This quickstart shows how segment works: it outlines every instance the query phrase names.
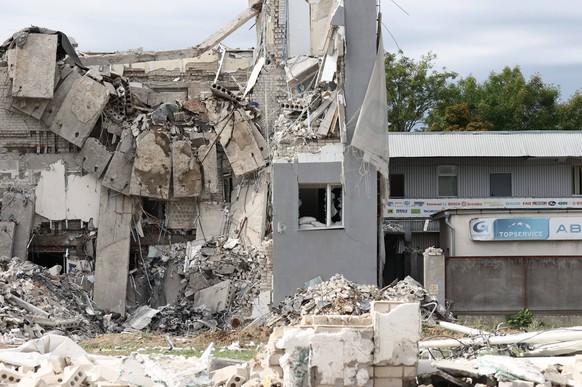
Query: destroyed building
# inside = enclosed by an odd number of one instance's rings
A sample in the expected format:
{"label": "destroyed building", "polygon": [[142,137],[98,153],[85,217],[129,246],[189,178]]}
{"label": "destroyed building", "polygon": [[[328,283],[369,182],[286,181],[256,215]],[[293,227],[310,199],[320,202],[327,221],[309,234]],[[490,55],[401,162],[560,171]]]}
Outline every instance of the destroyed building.
{"label": "destroyed building", "polygon": [[[267,303],[281,299],[311,279],[342,273],[358,283],[377,283],[384,264],[379,224],[388,166],[382,43],[376,1],[332,0],[287,3],[281,0],[250,1],[247,9],[201,44],[184,50],[154,52],[78,53],[65,33],[30,26],[8,38],[0,48],[0,146],[2,255],[19,257],[47,267],[61,264],[64,273],[82,273],[81,284],[91,289],[97,306],[124,314],[127,305],[171,303],[191,285],[190,295],[237,271],[222,266],[226,261],[239,262],[220,250],[204,250],[207,243],[239,245],[248,258],[243,270],[255,270],[257,275],[237,277],[226,287],[225,297],[247,293]],[[235,50],[219,45],[222,39],[256,16],[257,50]],[[188,265],[202,258],[215,262],[212,282],[194,286]],[[167,265],[168,259],[178,255],[184,264]],[[251,248],[260,249],[260,253],[245,253]],[[167,263],[157,269],[156,261]]]}

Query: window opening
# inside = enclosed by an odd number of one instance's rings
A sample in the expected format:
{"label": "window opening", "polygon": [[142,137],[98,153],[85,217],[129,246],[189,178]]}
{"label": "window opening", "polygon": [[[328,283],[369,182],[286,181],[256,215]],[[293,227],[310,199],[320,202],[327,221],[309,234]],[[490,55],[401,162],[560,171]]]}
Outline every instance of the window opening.
{"label": "window opening", "polygon": [[341,185],[333,184],[327,184],[323,185],[299,185],[299,230],[343,227],[343,190]]}

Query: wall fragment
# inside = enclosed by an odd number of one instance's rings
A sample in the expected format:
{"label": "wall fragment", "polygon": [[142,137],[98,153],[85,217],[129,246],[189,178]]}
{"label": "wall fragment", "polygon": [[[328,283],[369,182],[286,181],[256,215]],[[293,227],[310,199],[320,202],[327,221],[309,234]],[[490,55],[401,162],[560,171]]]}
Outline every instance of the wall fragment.
{"label": "wall fragment", "polygon": [[77,157],[77,162],[86,172],[91,174],[98,179],[103,175],[109,162],[112,157],[112,153],[107,150],[96,138],[88,138],[85,142],[80,152]]}
{"label": "wall fragment", "polygon": [[75,82],[83,76],[69,67],[64,67],[59,69],[60,75],[60,82],[57,87],[52,98],[43,112],[41,119],[44,124],[50,127],[54,121],[55,118]]}
{"label": "wall fragment", "polygon": [[20,98],[33,98],[52,99],[55,86],[56,56],[58,39],[57,35],[37,34],[32,33],[27,36],[26,41],[22,47],[16,46],[14,56],[13,82],[12,87],[12,96]]}
{"label": "wall fragment", "polygon": [[245,243],[255,246],[259,246],[263,239],[265,232],[268,184],[264,174],[263,177],[250,184],[246,185],[240,189],[236,188],[231,195],[231,206],[230,210],[232,218],[232,224],[238,231],[238,233]]}
{"label": "wall fragment", "polygon": [[75,81],[65,98],[50,126],[50,130],[76,145],[81,147],[93,129],[109,98],[109,94],[106,87],[102,85],[98,82],[86,76],[84,76]]}
{"label": "wall fragment", "polygon": [[34,193],[24,190],[18,192],[8,191],[3,194],[2,203],[2,207],[0,213],[0,221],[5,222],[11,222],[15,223],[14,239],[13,244],[13,255],[23,259],[28,259],[27,248],[31,232],[34,213]]}
{"label": "wall fragment", "polygon": [[203,306],[211,313],[217,313],[225,310],[229,304],[230,286],[230,280],[226,280],[217,284],[197,292],[194,297],[194,302],[193,307],[198,308]]}
{"label": "wall fragment", "polygon": [[209,202],[204,202],[199,204],[199,215],[196,232],[196,240],[206,240],[213,237],[217,237],[223,234],[223,230],[225,222],[224,204]]}
{"label": "wall fragment", "polygon": [[118,192],[128,195],[130,190],[130,185],[133,167],[133,161],[135,154],[135,140],[128,128],[122,134],[121,140],[116,151],[114,152],[102,181],[103,186]]}
{"label": "wall fragment", "polygon": [[97,224],[99,216],[99,210],[98,206],[100,195],[101,185],[95,177],[91,175],[80,176],[71,174],[67,176],[66,165],[62,160],[58,162],[50,165],[46,170],[42,171],[35,191],[36,196],[35,209],[36,213],[50,220],[63,220],[67,219],[71,220],[76,219],[86,221],[92,220]]}
{"label": "wall fragment", "polygon": [[15,228],[16,224],[13,222],[0,222],[0,257],[4,256],[9,257],[13,257],[14,238]]}
{"label": "wall fragment", "polygon": [[107,309],[125,315],[125,308],[129,262],[130,244],[130,231],[134,205],[132,198],[104,189],[101,194],[97,244],[97,257],[95,265],[94,302],[102,309]]}
{"label": "wall fragment", "polygon": [[199,163],[195,157],[193,157],[192,144],[190,140],[177,140],[172,143],[172,147],[173,191],[173,196],[177,198],[190,197],[199,196],[202,190],[202,177]]}
{"label": "wall fragment", "polygon": [[215,194],[219,192],[222,183],[219,176],[219,171],[216,146],[216,134],[212,133],[192,133],[191,137],[193,145],[198,147],[198,160],[201,164],[202,169],[203,187],[204,194]]}
{"label": "wall fragment", "polygon": [[221,116],[218,130],[221,144],[223,147],[228,158],[234,173],[238,176],[242,176],[247,173],[255,171],[266,166],[265,161],[262,156],[262,152],[254,138],[253,131],[253,123],[248,120],[244,111],[236,110],[229,112],[224,108]]}
{"label": "wall fragment", "polygon": [[153,131],[149,131],[140,134],[136,140],[136,153],[134,161],[130,187],[130,194],[135,195],[163,199],[169,199],[171,171],[171,145],[169,136],[166,133]]}

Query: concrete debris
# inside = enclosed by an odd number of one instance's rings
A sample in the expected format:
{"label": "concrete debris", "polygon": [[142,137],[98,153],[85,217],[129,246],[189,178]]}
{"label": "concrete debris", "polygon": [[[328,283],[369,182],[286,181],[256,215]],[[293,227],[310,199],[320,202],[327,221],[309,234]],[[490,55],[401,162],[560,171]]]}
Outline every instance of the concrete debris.
{"label": "concrete debris", "polygon": [[[0,257],[0,288],[1,308],[0,331],[2,344],[19,344],[24,341],[40,337],[49,332],[60,332],[78,340],[91,338],[103,332],[101,321],[102,314],[98,311],[85,290],[74,282],[75,274],[61,275],[55,275],[56,271],[36,265],[31,262],[14,258]],[[93,315],[89,315],[88,311],[92,311]]]}
{"label": "concrete debris", "polygon": [[[268,243],[261,247],[244,247],[236,243],[225,244],[224,240],[213,239],[202,245],[195,246],[191,243],[174,244],[168,249],[161,248],[164,254],[159,257],[145,258],[145,267],[148,272],[140,271],[130,275],[135,279],[131,282],[133,287],[130,291],[143,298],[157,298],[162,301],[155,314],[151,313],[151,320],[147,325],[133,328],[161,331],[177,335],[188,334],[214,327],[227,328],[237,327],[246,320],[250,319],[253,309],[253,304],[261,292],[261,278],[266,275],[266,264],[268,252]],[[175,282],[179,289],[173,300],[166,299],[167,294],[161,295],[169,282]],[[143,308],[130,314],[130,320],[136,314],[143,315]],[[111,326],[112,331],[119,330],[120,326]],[[128,298],[136,298],[132,294]]]}
{"label": "concrete debris", "polygon": [[362,285],[350,281],[338,274],[328,280],[306,288],[298,289],[296,293],[287,297],[277,306],[273,307],[273,313],[268,323],[270,325],[288,324],[297,322],[302,316],[311,314],[324,315],[336,314],[345,315],[362,315],[370,312],[372,301],[420,302],[425,319],[450,321],[454,320],[453,315],[435,301],[430,298],[428,293],[420,284],[410,277],[408,277],[392,286],[381,289],[374,285]]}

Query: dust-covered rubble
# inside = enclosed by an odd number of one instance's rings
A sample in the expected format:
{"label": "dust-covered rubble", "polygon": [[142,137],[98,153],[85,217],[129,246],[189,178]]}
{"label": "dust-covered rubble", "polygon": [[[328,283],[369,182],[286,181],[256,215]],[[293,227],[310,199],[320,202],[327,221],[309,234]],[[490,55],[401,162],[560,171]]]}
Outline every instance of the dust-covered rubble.
{"label": "dust-covered rubble", "polygon": [[370,312],[370,306],[372,301],[420,302],[423,314],[426,318],[449,321],[454,320],[454,316],[430,296],[426,290],[416,281],[412,277],[408,276],[403,280],[383,288],[379,288],[374,285],[358,284],[348,280],[343,275],[337,274],[328,280],[314,285],[299,289],[292,295],[287,297],[277,306],[273,307],[273,314],[267,324],[271,325],[296,323],[303,315],[313,314],[361,315]]}

